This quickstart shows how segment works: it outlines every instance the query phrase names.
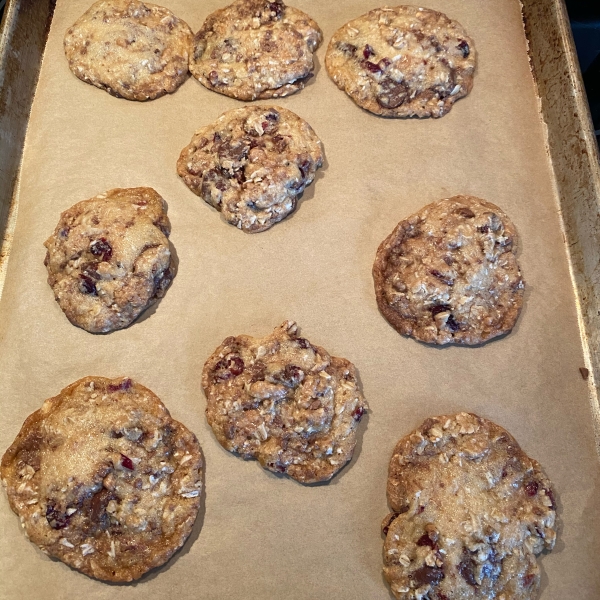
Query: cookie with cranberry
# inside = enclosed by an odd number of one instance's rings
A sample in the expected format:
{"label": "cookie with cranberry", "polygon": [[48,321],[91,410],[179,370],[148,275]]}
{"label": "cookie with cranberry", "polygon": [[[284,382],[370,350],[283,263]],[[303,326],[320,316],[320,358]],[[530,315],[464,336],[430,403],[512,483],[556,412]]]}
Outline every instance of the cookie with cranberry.
{"label": "cookie with cranberry", "polygon": [[189,68],[194,77],[210,90],[245,101],[283,97],[299,91],[313,75],[314,65],[313,54],[322,41],[322,33],[315,21],[298,9],[285,5],[282,0],[236,0],[232,4],[209,15],[201,28],[194,37],[192,54]]}
{"label": "cookie with cranberry", "polygon": [[472,89],[476,60],[474,44],[461,25],[440,12],[415,6],[380,7],[346,24],[334,34],[329,44],[325,60],[326,69],[333,81],[361,107],[373,113],[389,117],[440,117],[448,113],[455,101],[467,95]]}
{"label": "cookie with cranberry", "polygon": [[474,414],[460,413],[427,419],[419,428],[399,441],[394,450],[389,467],[387,494],[391,512],[383,521],[384,547],[384,574],[395,597],[400,600],[493,599],[528,600],[537,598],[540,584],[540,570],[535,556],[554,547],[556,536],[555,524],[556,506],[552,485],[537,462],[526,455],[512,436],[501,427]]}
{"label": "cookie with cranberry", "polygon": [[264,106],[248,106],[226,112],[215,122],[197,131],[188,146],[183,149],[177,163],[177,172],[190,189],[222,213],[227,222],[249,233],[264,231],[294,211],[298,198],[315,177],[316,171],[324,162],[321,142],[309,124],[294,113],[281,107]]}
{"label": "cookie with cranberry", "polygon": [[368,408],[358,384],[355,367],[347,360],[330,356],[325,350],[298,336],[296,323],[288,320],[263,339],[244,335],[226,338],[205,363],[201,382],[207,399],[206,415],[208,421],[222,447],[247,459],[258,459],[262,467],[277,473],[284,473],[302,483],[311,483],[329,480],[351,459],[356,442],[356,430],[363,414]]}
{"label": "cookie with cranberry", "polygon": [[77,381],[43,403],[42,407],[27,418],[16,439],[1,459],[1,475],[12,510],[18,515],[27,537],[45,553],[94,578],[122,582],[137,579],[149,570],[163,564],[182,546],[192,530],[201,502],[203,467],[201,449],[195,436],[184,426],[173,418],[158,397],[145,387],[127,378],[86,377]]}
{"label": "cookie with cranberry", "polygon": [[188,25],[165,8],[136,0],[100,0],[92,5],[67,31],[64,40],[64,51],[71,70],[78,78],[118,97],[140,101],[151,100],[175,91],[187,78],[189,57],[193,35]]}
{"label": "cookie with cranberry", "polygon": [[167,237],[170,232],[170,223],[166,213],[167,207],[165,202],[153,188],[130,188],[112,190],[76,204],[62,214],[54,232],[45,243],[47,250],[45,262],[48,272],[48,281],[61,308],[72,323],[92,333],[107,332],[128,326],[149,306],[164,295],[173,278],[175,270]]}
{"label": "cookie with cranberry", "polygon": [[478,344],[510,331],[516,322],[523,302],[524,284],[516,257],[517,233],[513,224],[503,211],[492,203],[470,196],[456,196],[429,204],[415,214],[401,221],[379,247],[373,269],[377,302],[381,313],[398,332],[424,342],[438,344]]}

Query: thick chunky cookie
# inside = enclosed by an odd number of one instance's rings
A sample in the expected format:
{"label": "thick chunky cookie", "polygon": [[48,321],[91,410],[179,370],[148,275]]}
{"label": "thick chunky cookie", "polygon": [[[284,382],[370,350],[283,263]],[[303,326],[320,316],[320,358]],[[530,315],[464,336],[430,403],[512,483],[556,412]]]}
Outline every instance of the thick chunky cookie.
{"label": "thick chunky cookie", "polygon": [[224,113],[217,121],[197,131],[190,144],[182,151],[177,164],[177,172],[191,190],[222,213],[227,222],[249,233],[264,231],[283,219],[295,209],[297,198],[314,179],[316,171],[323,164],[323,154],[320,140],[308,123],[287,109],[271,106],[248,106]]}
{"label": "thick chunky cookie", "polygon": [[270,99],[289,95],[303,88],[314,71],[313,53],[322,42],[322,34],[317,24],[307,15],[299,10],[285,5],[282,0],[236,0],[234,3],[209,15],[199,32],[195,35],[193,53],[190,60],[190,71],[206,88],[240,100]]}
{"label": "thick chunky cookie", "polygon": [[387,495],[392,512],[384,520],[384,574],[395,597],[401,600],[529,600],[537,597],[541,573],[534,556],[555,544],[555,501],[551,483],[542,471],[540,465],[525,454],[511,435],[497,425],[473,414],[461,413],[427,419],[417,430],[398,442],[390,462]]}
{"label": "thick chunky cookie", "polygon": [[67,30],[64,41],[64,50],[71,70],[79,79],[105,90],[115,96],[138,101],[150,100],[175,91],[186,80],[193,35],[188,25],[165,8],[136,0],[99,0]]}
{"label": "thick chunky cookie", "polygon": [[200,506],[202,487],[202,454],[196,437],[180,423],[173,419],[164,405],[151,391],[129,379],[110,379],[99,377],[86,377],[68,386],[57,396],[46,400],[40,409],[28,417],[16,439],[2,458],[1,475],[11,507],[19,517],[28,538],[44,552],[95,578],[111,581],[131,581],[167,561],[189,536]]}
{"label": "thick chunky cookie", "polygon": [[457,196],[432,203],[401,222],[379,247],[373,269],[377,302],[382,314],[396,330],[424,342],[439,344],[455,343],[471,345],[480,343],[510,331],[517,320],[523,301],[524,285],[516,258],[517,236],[515,227],[506,215],[494,204],[469,196]]}
{"label": "thick chunky cookie", "polygon": [[206,419],[224,448],[247,459],[257,458],[265,469],[286,474],[304,484],[328,480],[351,459],[356,441],[356,427],[368,407],[358,386],[355,367],[347,360],[330,356],[325,350],[298,336],[296,323],[287,320],[266,338],[255,338],[244,335],[226,338],[206,362],[201,382],[207,398]]}
{"label": "thick chunky cookie", "polygon": [[142,311],[164,295],[175,273],[167,237],[170,232],[170,223],[166,214],[166,203],[153,188],[115,189],[78,203],[63,213],[53,234],[45,243],[47,250],[45,264],[48,270],[48,281],[54,292],[57,301],[67,317],[74,324],[92,333],[107,332],[129,326]]}
{"label": "thick chunky cookie", "polygon": [[436,11],[412,6],[378,8],[346,24],[334,34],[328,47],[325,62],[328,73],[339,88],[343,90],[361,107],[373,113],[390,117],[441,117],[449,111],[455,101],[465,96],[471,91],[476,62],[473,42],[459,23]]}

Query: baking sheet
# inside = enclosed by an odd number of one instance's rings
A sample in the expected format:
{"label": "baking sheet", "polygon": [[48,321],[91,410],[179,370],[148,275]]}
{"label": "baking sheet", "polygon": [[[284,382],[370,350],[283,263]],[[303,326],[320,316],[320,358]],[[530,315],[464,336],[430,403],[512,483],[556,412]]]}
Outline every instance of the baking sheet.
{"label": "baking sheet", "polygon": [[[29,126],[19,188],[19,212],[0,312],[0,450],[10,445],[27,415],[71,382],[86,375],[130,376],[153,390],[198,437],[206,457],[206,502],[191,538],[171,561],[132,585],[111,585],[92,580],[41,554],[24,536],[4,494],[0,500],[0,594],[2,598],[156,597],[205,598],[390,598],[382,575],[380,521],[387,512],[385,488],[388,461],[395,442],[431,414],[472,410],[505,426],[531,456],[539,460],[558,490],[559,538],[555,550],[542,558],[542,599],[598,598],[600,577],[595,565],[600,543],[591,528],[599,520],[598,467],[585,382],[578,371],[584,365],[568,262],[535,89],[529,69],[519,1],[433,0],[427,5],[459,20],[475,40],[479,61],[473,92],[441,120],[388,120],[362,111],[330,81],[322,65],[329,37],[346,21],[379,5],[375,2],[348,0],[330,6],[316,0],[298,0],[292,4],[308,12],[322,27],[326,41],[317,53],[317,74],[303,92],[276,102],[306,118],[324,142],[326,163],[293,216],[261,234],[249,236],[224,223],[218,214],[184,186],[175,173],[175,160],[196,129],[242,103],[210,92],[191,79],[175,94],[143,105],[117,99],[72,77],[61,50],[64,31],[89,6],[89,0],[57,3]],[[296,319],[307,338],[356,364],[372,412],[363,419],[353,462],[327,485],[305,486],[263,471],[256,462],[244,462],[221,449],[205,421],[200,376],[204,360],[226,336],[242,333],[263,335],[287,318]],[[434,348],[400,337],[377,312],[370,271],[377,246],[399,220],[435,199],[459,193],[478,195],[500,205],[515,222],[521,237],[520,263],[527,283],[524,310],[512,334],[477,348]],[[43,242],[52,231],[62,210],[107,189],[142,185],[152,186],[167,200],[180,270],[165,298],[129,329],[96,337],[72,326],[61,312],[46,281]],[[196,31],[208,14],[224,3],[176,0],[164,2]]]}

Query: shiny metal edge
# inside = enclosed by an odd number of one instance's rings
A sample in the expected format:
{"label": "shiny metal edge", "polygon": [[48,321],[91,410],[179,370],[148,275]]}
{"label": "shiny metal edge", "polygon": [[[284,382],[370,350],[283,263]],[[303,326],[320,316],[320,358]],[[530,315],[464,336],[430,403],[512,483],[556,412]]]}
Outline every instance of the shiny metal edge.
{"label": "shiny metal edge", "polygon": [[50,24],[56,0],[9,0],[6,5],[0,28],[0,242],[0,297],[2,293],[11,248],[17,213],[16,192],[29,115],[34,96]]}
{"label": "shiny metal edge", "polygon": [[574,287],[585,363],[582,378],[588,373],[589,396],[597,450],[600,455],[600,408],[597,384],[600,380],[600,156],[567,12],[564,0],[521,0],[526,37],[529,43],[529,58],[537,88],[547,136],[546,143],[551,165],[553,169],[572,281]]}

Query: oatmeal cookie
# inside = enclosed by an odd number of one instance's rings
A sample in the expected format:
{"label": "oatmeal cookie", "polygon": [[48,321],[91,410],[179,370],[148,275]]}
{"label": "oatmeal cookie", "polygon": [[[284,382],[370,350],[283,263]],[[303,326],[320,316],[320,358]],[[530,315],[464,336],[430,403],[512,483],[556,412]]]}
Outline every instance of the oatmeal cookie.
{"label": "oatmeal cookie", "polygon": [[18,515],[28,538],[45,553],[94,578],[110,581],[130,581],[163,564],[182,546],[192,530],[201,502],[203,467],[201,449],[195,436],[179,422],[173,419],[164,405],[151,391],[127,378],[86,377],[68,386],[57,396],[46,400],[41,408],[28,417],[14,442],[2,457],[1,475],[12,510]]}
{"label": "oatmeal cookie", "polygon": [[174,266],[167,237],[170,232],[170,223],[166,213],[166,203],[153,188],[115,189],[78,203],[63,213],[53,234],[45,243],[47,250],[45,262],[48,272],[48,281],[60,306],[71,323],[93,333],[108,332],[128,326],[149,306],[164,295],[174,276]]}
{"label": "oatmeal cookie", "polygon": [[255,458],[268,470],[284,473],[302,483],[311,483],[328,480],[351,459],[356,441],[356,428],[368,407],[358,386],[355,367],[347,360],[330,356],[325,350],[298,336],[296,323],[287,320],[266,338],[255,338],[244,335],[226,338],[206,362],[201,382],[207,399],[206,417],[221,445],[230,452],[234,452],[246,459]]}
{"label": "oatmeal cookie", "polygon": [[429,418],[418,429],[398,442],[390,461],[387,494],[392,512],[383,520],[384,546],[384,574],[395,597],[401,600],[446,600],[451,599],[478,600],[529,600],[537,597],[541,573],[534,556],[553,548],[556,538],[554,493],[550,482],[537,462],[529,458],[510,434],[492,422],[469,413]]}
{"label": "oatmeal cookie", "polygon": [[322,41],[322,33],[317,24],[307,15],[299,10],[285,5],[282,0],[237,0],[230,5],[209,15],[199,32],[194,36],[194,45],[189,68],[194,77],[210,90],[244,101],[282,97],[292,94],[302,89],[313,74],[314,67],[313,54]]}
{"label": "oatmeal cookie", "polygon": [[226,112],[215,122],[197,131],[190,144],[182,151],[177,164],[177,172],[191,190],[222,213],[226,221],[249,233],[264,231],[283,219],[295,209],[297,198],[314,179],[316,171],[324,162],[321,142],[309,124],[294,113],[284,108],[272,106],[248,106]]}
{"label": "oatmeal cookie", "polygon": [[373,113],[389,117],[441,117],[449,111],[455,101],[465,96],[471,91],[476,62],[473,40],[466,33],[460,24],[437,11],[411,6],[378,8],[346,24],[333,35],[325,59],[326,68],[333,81],[361,107]]}
{"label": "oatmeal cookie", "polygon": [[192,45],[193,34],[188,25],[165,8],[136,0],[100,0],[92,5],[67,31],[64,40],[64,49],[71,71],[80,79],[106,91],[115,96],[138,101],[151,100],[175,91],[187,78],[189,55]]}
{"label": "oatmeal cookie", "polygon": [[373,269],[377,303],[382,314],[396,330],[423,342],[439,344],[452,343],[474,345],[509,332],[515,324],[523,302],[524,284],[516,258],[517,234],[514,225],[504,213],[492,203],[470,196],[457,196],[432,203],[399,223],[391,234],[379,247]]}

